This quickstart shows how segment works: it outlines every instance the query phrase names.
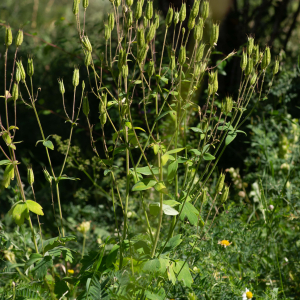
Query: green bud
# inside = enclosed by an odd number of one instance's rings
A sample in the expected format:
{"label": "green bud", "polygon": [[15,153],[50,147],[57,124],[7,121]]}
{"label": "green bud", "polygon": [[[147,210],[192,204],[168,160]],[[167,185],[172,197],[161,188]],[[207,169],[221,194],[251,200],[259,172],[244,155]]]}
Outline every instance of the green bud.
{"label": "green bud", "polygon": [[190,13],[190,17],[192,17],[194,19],[198,16],[200,4],[200,0],[195,0],[192,8]]}
{"label": "green bud", "polygon": [[273,71],[273,75],[277,74],[279,70],[279,61],[280,60],[276,59]]}
{"label": "green bud", "polygon": [[76,67],[75,67],[73,72],[73,76],[72,83],[74,87],[74,88],[78,86],[79,82],[79,69]]}
{"label": "green bud", "polygon": [[254,66],[259,62],[260,56],[259,46],[257,45],[256,44],[253,48],[253,64]]}
{"label": "green bud", "polygon": [[174,22],[173,20],[175,26],[176,25],[177,25],[179,21],[179,12],[175,12],[174,17]]}
{"label": "green bud", "polygon": [[245,73],[247,76],[251,74],[253,69],[253,62],[252,58],[249,58],[247,64],[245,71]]}
{"label": "green bud", "polygon": [[227,96],[225,99],[226,100],[223,100],[221,108],[221,111],[225,114],[227,114],[232,111],[233,103],[232,97]]}
{"label": "green bud", "polygon": [[244,48],[242,55],[241,62],[240,61],[240,66],[242,70],[243,71],[244,71],[247,65],[247,60],[248,62],[247,56],[247,54]]}
{"label": "green bud", "polygon": [[83,98],[82,106],[82,110],[85,116],[88,117],[89,111],[90,111],[88,98],[89,97],[85,96]]}
{"label": "green bud", "polygon": [[139,0],[137,2],[135,14],[135,19],[138,20],[141,18],[142,14],[142,2],[143,1]]}
{"label": "green bud", "polygon": [[111,31],[109,25],[105,24],[105,40],[109,40],[111,36]]}
{"label": "green bud", "polygon": [[265,70],[269,65],[271,61],[271,57],[270,48],[267,46],[265,50],[261,65],[262,69]]}
{"label": "green bud", "polygon": [[110,29],[110,31],[113,31],[115,23],[114,13],[110,13],[108,16],[108,25]]}
{"label": "green bud", "polygon": [[195,27],[195,19],[191,17],[193,16],[191,14],[188,21],[188,29],[191,30]]}
{"label": "green bud", "polygon": [[32,186],[34,182],[34,175],[33,171],[31,167],[30,166],[27,170],[27,179],[30,186]]}
{"label": "green bud", "polygon": [[211,33],[210,38],[210,44],[212,47],[216,45],[219,37],[219,24],[213,24]]}
{"label": "green bud", "polygon": [[204,21],[208,18],[209,14],[209,1],[205,1],[203,2],[202,11],[202,17],[204,20]]}
{"label": "green bud", "polygon": [[202,39],[203,33],[203,20],[204,19],[200,18],[199,23],[195,26],[194,31],[194,38],[196,41],[200,41]]}
{"label": "green bud", "polygon": [[217,183],[216,186],[216,194],[221,192],[222,191],[224,186],[225,174],[221,173]]}
{"label": "green bud", "polygon": [[183,46],[181,46],[178,58],[178,62],[181,66],[185,63],[186,59],[186,48]]}
{"label": "green bud", "polygon": [[141,28],[137,30],[137,43],[139,48],[141,48],[145,45],[145,41],[144,28]]}
{"label": "green bud", "polygon": [[132,6],[133,2],[133,0],[126,0],[126,3],[129,7]]}
{"label": "green bud", "polygon": [[170,70],[174,70],[176,67],[175,55],[173,54],[172,56],[171,54],[169,66]]}
{"label": "green bud", "polygon": [[79,8],[80,0],[74,0],[73,3],[73,14],[76,15],[79,13]]}
{"label": "green bud", "polygon": [[92,46],[89,40],[88,36],[84,36],[81,40],[82,43],[84,47],[87,51],[92,52]]}
{"label": "green bud", "polygon": [[91,63],[92,56],[90,51],[89,53],[88,50],[85,54],[85,56],[84,63],[87,68]]}
{"label": "green bud", "polygon": [[89,4],[89,0],[83,0],[83,8],[86,9],[87,8]]}
{"label": "green bud", "polygon": [[128,76],[128,65],[126,64],[127,65],[123,65],[122,68],[122,75],[125,80]]}
{"label": "green bud", "polygon": [[19,83],[21,79],[21,74],[20,67],[17,65],[19,64],[17,64],[15,76],[16,81],[19,85]]}
{"label": "green bud", "polygon": [[155,74],[155,69],[154,62],[151,60],[148,65],[148,67],[147,72],[149,77],[153,76],[154,72]]}
{"label": "green bud", "polygon": [[196,62],[202,61],[200,60],[202,59],[205,47],[205,45],[206,44],[202,43],[197,50],[195,58]]}
{"label": "green bud", "polygon": [[32,77],[34,73],[34,69],[33,60],[32,58],[28,58],[27,69],[27,73],[29,77]]}
{"label": "green bud", "polygon": [[153,16],[153,1],[148,1],[146,7],[146,18],[149,20],[151,20]]}
{"label": "green bud", "polygon": [[186,2],[182,3],[181,8],[179,14],[179,18],[180,22],[183,22],[186,18],[186,3],[184,3]]}
{"label": "green bud", "polygon": [[138,57],[138,62],[141,63],[146,59],[147,54],[149,47],[148,45],[144,45],[139,51],[138,54],[137,59]]}
{"label": "green bud", "polygon": [[254,39],[251,37],[248,38],[247,47],[247,52],[249,57],[251,56],[254,46]]}
{"label": "green bud", "polygon": [[19,97],[19,95],[18,84],[14,83],[12,91],[12,97],[15,102]]}
{"label": "green bud", "polygon": [[52,176],[50,176],[49,172],[45,169],[43,169],[43,172],[46,180],[51,186],[52,182]]}
{"label": "green bud", "polygon": [[172,23],[173,15],[173,10],[170,6],[169,9],[170,10],[168,10],[165,22],[166,22],[166,27],[170,27],[171,23]]}
{"label": "green bud", "polygon": [[229,187],[225,186],[222,192],[221,199],[220,198],[221,203],[225,203],[227,201],[229,193]]}
{"label": "green bud", "polygon": [[13,38],[12,35],[11,27],[9,26],[7,27],[6,28],[5,39],[5,43],[6,47],[9,47],[12,43]]}
{"label": "green bud", "polygon": [[159,19],[159,14],[155,14],[155,25],[157,30],[159,27],[159,22],[160,24]]}
{"label": "green bud", "polygon": [[257,77],[257,75],[258,74],[254,73],[253,74],[250,81],[250,85],[253,86],[255,85]]}
{"label": "green bud", "polygon": [[63,81],[64,80],[58,79],[60,93],[63,95],[65,93],[65,89]]}
{"label": "green bud", "polygon": [[21,45],[23,41],[23,31],[21,30],[19,30],[17,34],[17,36],[15,41],[16,47],[22,46]]}
{"label": "green bud", "polygon": [[152,23],[147,34],[146,41],[147,39],[147,43],[148,43],[153,40],[154,37],[156,32],[156,27],[155,23]]}

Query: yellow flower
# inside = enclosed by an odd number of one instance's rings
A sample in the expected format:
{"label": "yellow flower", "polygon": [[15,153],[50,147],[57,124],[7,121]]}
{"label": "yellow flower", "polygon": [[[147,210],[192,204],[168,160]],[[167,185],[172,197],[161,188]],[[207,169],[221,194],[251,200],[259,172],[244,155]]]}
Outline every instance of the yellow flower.
{"label": "yellow flower", "polygon": [[246,294],[247,299],[252,299],[253,296],[252,292],[248,291]]}
{"label": "yellow flower", "polygon": [[227,240],[221,240],[223,241],[219,241],[218,244],[220,244],[220,245],[225,247],[223,248],[225,248],[230,245],[233,243],[231,243]]}
{"label": "yellow flower", "polygon": [[68,273],[73,274],[74,274],[74,270],[73,269],[69,269],[68,272]]}

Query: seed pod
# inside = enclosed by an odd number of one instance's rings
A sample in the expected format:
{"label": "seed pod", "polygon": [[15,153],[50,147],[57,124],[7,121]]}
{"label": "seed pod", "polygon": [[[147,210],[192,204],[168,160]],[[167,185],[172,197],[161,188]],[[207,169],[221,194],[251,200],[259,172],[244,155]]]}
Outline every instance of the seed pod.
{"label": "seed pod", "polygon": [[146,41],[147,39],[147,43],[148,43],[153,40],[154,37],[156,32],[156,28],[155,23],[152,23],[147,34]]}
{"label": "seed pod", "polygon": [[251,55],[253,50],[254,44],[254,39],[251,37],[248,38],[247,47],[247,51],[249,58]]}
{"label": "seed pod", "polygon": [[209,96],[213,94],[213,84],[210,84],[209,82],[208,87],[208,94]]}
{"label": "seed pod", "polygon": [[227,201],[229,193],[229,187],[225,186],[222,193],[220,201],[222,202],[220,203],[225,203]]}
{"label": "seed pod", "polygon": [[51,186],[52,182],[52,176],[50,176],[49,172],[45,169],[43,169],[43,172],[46,180]]}
{"label": "seed pod", "polygon": [[186,59],[186,48],[182,45],[180,49],[180,50],[178,58],[178,62],[182,67],[184,63],[185,63]]}
{"label": "seed pod", "polygon": [[172,72],[176,67],[175,55],[173,53],[170,58],[170,60],[169,67]]}
{"label": "seed pod", "polygon": [[217,183],[216,186],[216,194],[221,192],[222,191],[224,186],[225,174],[221,173]]}
{"label": "seed pod", "polygon": [[192,8],[190,13],[190,17],[192,17],[194,19],[198,16],[200,3],[200,0],[195,0]]}
{"label": "seed pod", "polygon": [[21,30],[19,30],[17,34],[17,36],[15,42],[16,47],[22,46],[21,45],[23,41],[23,31]]}
{"label": "seed pod", "polygon": [[149,20],[151,20],[153,16],[153,1],[148,1],[146,7],[146,18]]}
{"label": "seed pod", "polygon": [[89,4],[89,0],[83,0],[83,4],[82,2],[83,6],[83,8],[86,9],[87,9],[87,8]]}
{"label": "seed pod", "polygon": [[242,57],[241,59],[240,66],[242,70],[243,71],[244,71],[247,65],[247,59],[248,61],[247,56],[247,54],[244,48],[243,50]]}
{"label": "seed pod", "polygon": [[137,34],[137,43],[139,48],[141,48],[145,45],[145,41],[144,28],[140,28],[142,29],[138,29]]}
{"label": "seed pod", "polygon": [[27,170],[27,179],[30,186],[32,186],[34,182],[34,175],[33,171],[31,167],[30,166]]}
{"label": "seed pod", "polygon": [[128,65],[126,64],[127,65],[123,65],[122,70],[122,75],[125,80],[128,76]]}
{"label": "seed pod", "polygon": [[170,10],[168,10],[165,22],[166,22],[166,26],[167,28],[171,25],[173,17],[173,10],[170,6],[169,9]]}
{"label": "seed pod", "polygon": [[218,71],[215,71],[214,75],[213,88],[213,92],[214,94],[217,93],[218,89]]}
{"label": "seed pod", "polygon": [[223,100],[221,108],[221,111],[225,114],[227,114],[232,111],[233,103],[232,97],[229,97],[229,96],[224,99],[226,100]]}
{"label": "seed pod", "polygon": [[191,30],[195,27],[195,19],[190,15],[188,22],[188,29]]}
{"label": "seed pod", "polygon": [[118,67],[121,72],[123,65],[127,64],[127,53],[125,49],[121,49],[119,53],[118,63]]}
{"label": "seed pod", "polygon": [[27,71],[28,76],[31,77],[32,77],[34,73],[34,69],[33,60],[32,58],[28,58]]}
{"label": "seed pod", "polygon": [[155,14],[155,24],[157,30],[159,27],[159,14],[157,14],[159,13]]}
{"label": "seed pod", "polygon": [[202,11],[202,17],[204,20],[204,21],[208,18],[209,14],[209,1],[205,1],[203,2]]}
{"label": "seed pod", "polygon": [[147,16],[143,16],[143,27],[146,28],[148,27],[149,20],[145,17]]}
{"label": "seed pod", "polygon": [[147,54],[149,47],[148,45],[144,45],[139,51],[138,54],[137,59],[138,57],[138,62],[141,63],[146,59]]}
{"label": "seed pod", "polygon": [[133,22],[133,15],[131,10],[128,14],[127,23],[127,29],[128,29],[132,26]]}
{"label": "seed pod", "polygon": [[88,117],[89,111],[90,111],[88,98],[89,97],[85,96],[83,98],[82,106],[82,110],[85,116]]}
{"label": "seed pod", "polygon": [[200,64],[196,64],[194,68],[194,76],[197,77],[199,76],[201,72],[201,68]]}
{"label": "seed pod", "polygon": [[64,85],[63,80],[59,80],[61,79],[58,80],[60,93],[63,95],[65,93],[65,89]]}
{"label": "seed pod", "polygon": [[206,44],[202,43],[197,50],[195,58],[196,62],[202,61],[200,60],[202,59],[205,47],[205,45]]}
{"label": "seed pod", "polygon": [[183,27],[182,30],[182,40],[183,40],[185,33],[185,27]]}
{"label": "seed pod", "polygon": [[257,45],[256,44],[253,48],[253,65],[255,66],[259,61],[260,57],[259,46]]}
{"label": "seed pod", "polygon": [[205,132],[206,134],[206,132],[208,128],[208,121],[205,117],[200,124],[200,127],[204,134]]}
{"label": "seed pod", "polygon": [[154,62],[151,60],[148,65],[148,67],[147,72],[149,77],[153,76],[154,72],[155,74],[155,69]]}
{"label": "seed pod", "polygon": [[107,94],[105,93],[103,93],[101,99],[103,101],[100,101],[99,108],[100,115],[99,117],[101,125],[104,126],[107,120],[106,110],[107,100]]}
{"label": "seed pod", "polygon": [[73,72],[73,76],[72,83],[74,87],[74,88],[78,86],[79,82],[79,69],[76,67],[75,67]]}
{"label": "seed pod", "polygon": [[264,53],[261,65],[261,66],[264,71],[269,65],[271,60],[270,48],[267,46]]}
{"label": "seed pod", "polygon": [[277,74],[279,70],[279,61],[280,60],[276,59],[273,71],[273,75]]}
{"label": "seed pod", "polygon": [[9,26],[7,27],[6,28],[5,39],[5,43],[6,47],[9,47],[12,43],[13,38],[12,35],[11,27]]}
{"label": "seed pod", "polygon": [[82,80],[82,91],[86,90],[85,89],[85,82],[86,81]]}
{"label": "seed pod", "polygon": [[18,84],[14,83],[12,91],[12,97],[15,102],[19,97]]}
{"label": "seed pod", "polygon": [[186,3],[184,3],[186,2],[182,3],[181,8],[179,14],[179,18],[180,22],[183,22],[186,18]]}
{"label": "seed pod", "polygon": [[84,47],[87,51],[92,52],[92,46],[89,40],[88,36],[84,36],[81,40],[82,43]]}
{"label": "seed pod", "polygon": [[133,2],[133,0],[126,0],[126,3],[129,7],[132,6]]}
{"label": "seed pod", "polygon": [[210,45],[213,46],[217,45],[217,43],[219,36],[219,24],[215,24],[217,23],[213,24],[210,38]]}
{"label": "seed pod", "polygon": [[195,27],[194,30],[194,38],[196,41],[200,41],[202,39],[203,33],[203,19],[199,19],[202,20],[202,25],[200,21]]}
{"label": "seed pod", "polygon": [[17,65],[19,64],[17,64],[15,76],[16,81],[19,85],[19,83],[21,79],[21,74],[20,67]]}
{"label": "seed pod", "polygon": [[21,76],[22,83],[23,82],[25,82],[26,75],[25,70],[23,66],[22,61],[17,61],[19,62],[16,62],[20,70]]}
{"label": "seed pod", "polygon": [[251,74],[253,69],[253,62],[252,58],[249,58],[247,64],[245,71],[245,73],[247,76]]}
{"label": "seed pod", "polygon": [[135,19],[138,20],[141,18],[142,14],[142,2],[143,1],[139,0],[137,2],[135,14]]}
{"label": "seed pod", "polygon": [[204,206],[207,202],[207,194],[206,190],[202,190],[202,192],[200,198],[200,202],[203,203]]}
{"label": "seed pod", "polygon": [[179,12],[175,12],[174,17],[174,22],[173,20],[175,26],[176,25],[177,25],[179,21]]}
{"label": "seed pod", "polygon": [[92,56],[90,51],[89,53],[88,50],[85,54],[85,58],[84,63],[87,68],[91,63]]}
{"label": "seed pod", "polygon": [[108,25],[111,31],[113,31],[115,22],[114,13],[110,13],[108,16]]}
{"label": "seed pod", "polygon": [[254,86],[256,82],[257,76],[257,75],[258,74],[254,73],[251,78],[250,83],[251,86]]}
{"label": "seed pod", "polygon": [[118,7],[121,5],[121,0],[115,0],[115,6]]}
{"label": "seed pod", "polygon": [[109,25],[105,24],[105,39],[106,41],[110,39],[111,35],[111,31]]}
{"label": "seed pod", "polygon": [[73,3],[73,14],[76,15],[79,13],[79,8],[80,0],[74,0]]}

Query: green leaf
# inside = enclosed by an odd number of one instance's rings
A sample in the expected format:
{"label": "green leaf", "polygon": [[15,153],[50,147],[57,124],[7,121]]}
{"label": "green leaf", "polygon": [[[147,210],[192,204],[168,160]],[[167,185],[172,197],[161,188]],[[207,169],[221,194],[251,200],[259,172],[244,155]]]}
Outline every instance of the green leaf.
{"label": "green leaf", "polygon": [[53,266],[53,262],[51,256],[46,256],[41,260],[37,263],[37,264],[32,270],[32,271],[38,279],[39,278],[43,278],[47,273],[48,268],[51,268]]}
{"label": "green leaf", "polygon": [[44,253],[45,253],[50,250],[60,245],[64,245],[65,242],[72,241],[76,241],[76,236],[70,235],[69,236],[61,237],[55,237],[44,241],[43,243],[44,249]]}
{"label": "green leaf", "polygon": [[47,141],[43,141],[43,145],[48,148],[52,150],[54,150],[54,146],[52,142],[48,140]]}
{"label": "green leaf", "polygon": [[65,260],[71,262],[72,264],[73,260],[73,257],[72,250],[66,247],[62,246],[58,246],[48,251],[49,255],[52,256],[58,257],[62,255]]}
{"label": "green leaf", "polygon": [[174,161],[168,165],[167,179],[169,183],[174,179],[176,174],[177,174],[178,164],[177,160]]}
{"label": "green leaf", "polygon": [[172,154],[177,153],[185,149],[186,148],[176,148],[178,149],[173,149],[169,151],[168,151],[164,154]]}
{"label": "green leaf", "polygon": [[192,283],[193,283],[193,279],[190,272],[188,264],[183,261],[178,261],[180,262],[176,262],[176,264],[174,268],[174,272],[178,274],[179,274],[177,278],[178,281],[182,281],[184,285],[185,286],[190,288]]}
{"label": "green leaf", "polygon": [[199,128],[195,127],[190,127],[191,130],[198,133],[203,133],[203,130]]}
{"label": "green leaf", "polygon": [[26,200],[26,203],[29,210],[34,213],[38,215],[44,215],[43,210],[42,212],[43,207],[42,209],[41,205],[34,201],[30,200]]}
{"label": "green leaf", "polygon": [[168,191],[163,181],[159,182],[157,182],[154,187],[156,191],[160,192],[161,193],[168,194]]}
{"label": "green leaf", "polygon": [[9,130],[15,129],[19,130],[20,129],[16,126],[13,126],[13,125],[9,127]]}
{"label": "green leaf", "polygon": [[167,78],[163,76],[163,77],[160,78],[160,80],[167,84],[168,84],[168,79]]}
{"label": "green leaf", "polygon": [[116,246],[115,244],[108,255],[107,259],[106,260],[106,267],[108,268],[112,266],[116,261],[118,253],[120,246],[116,244]]}
{"label": "green leaf", "polygon": [[169,215],[178,215],[179,213],[179,212],[170,206],[168,205],[163,204],[163,210],[164,214]]}
{"label": "green leaf", "polygon": [[156,123],[158,120],[162,118],[168,114],[172,113],[174,111],[172,110],[168,111],[167,111],[159,115],[155,120]]}
{"label": "green leaf", "polygon": [[57,181],[64,180],[71,180],[75,181],[76,180],[80,180],[80,178],[68,177],[67,175],[63,175],[59,177],[58,176]]}
{"label": "green leaf", "polygon": [[69,292],[69,290],[68,286],[64,280],[60,280],[56,275],[55,280],[55,285],[54,292],[57,298],[58,299],[60,299],[68,290]]}
{"label": "green leaf", "polygon": [[160,262],[159,259],[155,258],[150,260],[149,260],[145,263],[143,264],[142,269],[144,272],[149,273],[157,273],[155,272],[159,271],[161,264],[160,266]]}
{"label": "green leaf", "polygon": [[[180,219],[183,221],[185,217],[187,217],[189,221],[192,225],[196,225],[198,220],[198,212],[196,208],[189,202],[186,202],[183,208],[181,215],[180,214]],[[179,211],[180,209],[181,211],[182,205],[181,203]]]}
{"label": "green leaf", "polygon": [[214,156],[209,153],[206,153],[203,155],[203,159],[206,160],[213,160],[216,158]]}
{"label": "green leaf", "polygon": [[141,84],[143,82],[141,80],[137,80],[133,83],[136,84]]}
{"label": "green leaf", "polygon": [[7,165],[11,164],[10,160],[1,160],[0,162],[0,166],[3,165]]}
{"label": "green leaf", "polygon": [[132,191],[141,191],[149,189],[153,187],[154,187],[157,182],[157,181],[153,179],[147,179],[149,178],[145,179],[144,179],[140,181],[133,186]]}
{"label": "green leaf", "polygon": [[175,249],[180,243],[181,245],[182,240],[181,238],[181,234],[180,234],[173,236],[168,242],[164,250],[163,249],[163,253],[170,252],[170,251]]}
{"label": "green leaf", "polygon": [[139,127],[134,127],[135,130],[137,130],[137,129],[142,131],[145,132],[146,132],[143,128]]}
{"label": "green leaf", "polygon": [[180,204],[181,203],[174,200],[165,200],[164,199],[163,204],[168,205],[172,207],[173,207]]}
{"label": "green leaf", "polygon": [[12,216],[12,217],[17,225],[20,226],[24,223],[24,218],[28,219],[29,217],[29,213],[28,208],[26,204],[27,203],[20,203],[18,204],[12,208],[9,212]]}
{"label": "green leaf", "polygon": [[178,94],[178,92],[174,91],[172,91],[168,94],[175,96],[179,95]]}
{"label": "green leaf", "polygon": [[158,215],[160,211],[160,207],[159,203],[151,203],[149,206],[150,214],[154,216]]}
{"label": "green leaf", "polygon": [[189,152],[191,152],[198,156],[202,155],[201,154],[201,152],[199,150],[195,149],[190,149]]}
{"label": "green leaf", "polygon": [[236,132],[230,131],[227,136],[225,140],[225,144],[226,146],[228,145],[236,138],[237,134]]}
{"label": "green leaf", "polygon": [[[152,175],[152,172],[151,172],[149,167],[147,166],[143,167],[140,167],[136,169],[137,173],[139,173],[145,175]],[[151,165],[151,169],[155,175],[158,174],[159,174],[159,169],[156,167],[152,167]],[[134,168],[132,168],[131,169],[134,173]]]}
{"label": "green leaf", "polygon": [[36,253],[32,253],[30,256],[28,262],[27,260],[24,267],[24,271],[25,271],[33,264],[39,261],[43,258],[43,255]]}

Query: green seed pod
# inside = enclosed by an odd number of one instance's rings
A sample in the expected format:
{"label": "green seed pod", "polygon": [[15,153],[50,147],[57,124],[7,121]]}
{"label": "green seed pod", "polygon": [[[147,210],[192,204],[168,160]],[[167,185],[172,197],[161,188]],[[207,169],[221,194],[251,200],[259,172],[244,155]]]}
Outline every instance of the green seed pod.
{"label": "green seed pod", "polygon": [[194,76],[197,77],[199,76],[201,72],[201,68],[200,64],[196,64],[194,68]]}
{"label": "green seed pod", "polygon": [[279,70],[279,61],[280,60],[276,59],[273,71],[273,75],[277,74]]}
{"label": "green seed pod", "polygon": [[167,28],[170,27],[171,23],[172,23],[173,15],[173,10],[170,6],[169,9],[170,10],[168,10],[165,22],[166,22],[166,26]]}
{"label": "green seed pod", "polygon": [[209,1],[205,1],[203,2],[202,11],[202,17],[204,20],[204,21],[208,18],[209,14]]}
{"label": "green seed pod", "polygon": [[6,47],[9,47],[12,43],[13,38],[12,35],[11,27],[9,26],[7,27],[6,28],[5,39],[5,43]]}
{"label": "green seed pod", "polygon": [[46,180],[51,186],[52,182],[52,176],[50,176],[49,172],[45,169],[43,169],[43,172]]}
{"label": "green seed pod", "polygon": [[194,31],[194,38],[196,41],[200,41],[202,38],[203,34],[203,19],[199,19],[202,20],[202,23],[201,21],[195,26]]}
{"label": "green seed pod", "polygon": [[185,27],[183,27],[182,30],[182,40],[183,40],[185,33]]}
{"label": "green seed pod", "polygon": [[224,99],[226,100],[223,100],[221,108],[221,111],[225,114],[227,114],[232,111],[233,103],[232,97],[229,97],[229,96]]}
{"label": "green seed pod", "polygon": [[153,16],[153,1],[148,1],[146,7],[146,18],[149,20],[151,20]]}
{"label": "green seed pod", "polygon": [[108,16],[108,25],[111,31],[113,31],[115,23],[114,13],[110,13]]}
{"label": "green seed pod", "polygon": [[12,91],[12,97],[15,102],[19,97],[18,84],[14,83]]}
{"label": "green seed pod", "polygon": [[202,61],[200,60],[202,59],[205,47],[205,45],[206,44],[202,43],[197,50],[195,58],[196,62]]}
{"label": "green seed pod", "polygon": [[251,37],[248,38],[247,47],[247,52],[249,57],[251,56],[254,46],[254,39]]}
{"label": "green seed pod", "polygon": [[133,0],[126,0],[126,3],[129,7],[132,6],[133,2]]}
{"label": "green seed pod", "polygon": [[22,83],[23,82],[25,82],[26,75],[25,70],[23,66],[22,61],[17,61],[19,62],[16,62],[20,70],[21,76]]}
{"label": "green seed pod", "polygon": [[72,83],[74,87],[74,88],[78,86],[79,82],[79,69],[76,67],[75,67],[73,72],[73,76]]}
{"label": "green seed pod", "polygon": [[157,30],[159,27],[160,22],[159,19],[159,15],[157,12],[155,15],[155,25]]}
{"label": "green seed pod", "polygon": [[216,186],[216,194],[221,192],[222,191],[224,186],[225,174],[221,173],[217,183]]}
{"label": "green seed pod", "polygon": [[148,45],[144,45],[139,51],[138,54],[137,59],[138,57],[138,62],[141,63],[146,59],[147,54],[149,47]]}
{"label": "green seed pod", "polygon": [[82,91],[86,90],[85,89],[85,82],[86,81],[82,80]]}
{"label": "green seed pod", "polygon": [[155,74],[155,69],[154,62],[151,60],[148,65],[148,67],[147,72],[149,77],[153,76],[154,72]]}
{"label": "green seed pod", "polygon": [[173,55],[175,54],[171,55],[170,60],[169,67],[172,72],[176,67],[175,55]]}
{"label": "green seed pod", "polygon": [[209,96],[213,94],[213,84],[210,84],[209,82],[208,87],[208,94]]}
{"label": "green seed pod", "polygon": [[140,28],[139,30],[138,28],[137,35],[137,43],[139,48],[142,48],[145,44],[145,39],[144,28]]}
{"label": "green seed pod", "polygon": [[190,13],[190,17],[192,17],[194,19],[198,16],[200,4],[200,0],[195,0],[192,8]]}
{"label": "green seed pod", "polygon": [[207,133],[206,132],[208,128],[208,121],[205,117],[205,120],[204,118],[200,124],[200,128],[202,129],[203,133]]}
{"label": "green seed pod", "polygon": [[125,49],[121,49],[119,53],[118,63],[118,67],[121,72],[123,65],[127,64],[127,53]]}
{"label": "green seed pod", "polygon": [[248,62],[247,56],[247,54],[244,48],[243,50],[242,57],[241,59],[240,66],[242,70],[243,71],[244,71],[247,65],[247,60]]}
{"label": "green seed pod", "polygon": [[121,5],[121,0],[115,0],[115,6],[118,7]]}
{"label": "green seed pod", "polygon": [[220,198],[221,203],[225,203],[227,201],[229,193],[229,187],[225,186],[222,192],[221,199]]}
{"label": "green seed pod", "polygon": [[85,116],[88,117],[89,111],[90,111],[88,98],[89,97],[85,96],[83,98],[82,106],[82,110]]}
{"label": "green seed pod", "polygon": [[34,182],[34,175],[33,171],[31,167],[30,166],[27,170],[27,179],[30,186],[32,186]]}
{"label": "green seed pod", "polygon": [[217,93],[218,89],[218,71],[215,71],[214,75],[213,88],[213,92],[214,94]]}
{"label": "green seed pod", "polygon": [[253,48],[253,64],[254,66],[259,62],[260,56],[259,46],[257,45],[256,44]]}
{"label": "green seed pod", "polygon": [[105,39],[106,41],[110,39],[111,35],[111,31],[109,25],[105,24]]}
{"label": "green seed pod", "polygon": [[21,45],[23,42],[23,31],[21,30],[19,30],[17,34],[17,36],[15,42],[16,47],[22,46]]}
{"label": "green seed pod", "polygon": [[251,74],[253,69],[253,62],[252,58],[249,58],[247,64],[245,71],[245,73],[247,76]]}
{"label": "green seed pod", "polygon": [[257,75],[258,74],[254,73],[251,78],[250,83],[251,86],[254,86],[256,82],[257,76]]}
{"label": "green seed pod", "polygon": [[186,60],[186,48],[183,46],[181,46],[178,58],[178,62],[182,67],[185,62]]}
{"label": "green seed pod", "polygon": [[203,203],[204,206],[207,202],[207,194],[206,190],[202,190],[202,192],[200,198],[200,202]]}
{"label": "green seed pod", "polygon": [[79,13],[79,8],[80,0],[74,0],[73,3],[73,14],[76,15]]}
{"label": "green seed pod", "polygon": [[205,72],[206,71],[207,63],[206,62],[202,62],[201,65],[201,73]]}
{"label": "green seed pod", "polygon": [[64,85],[63,80],[58,79],[60,93],[63,95],[65,93],[65,89]]}
{"label": "green seed pod", "polygon": [[87,8],[89,4],[89,0],[83,0],[83,8],[86,9],[87,9]]}
{"label": "green seed pod", "polygon": [[188,22],[188,29],[191,30],[195,27],[195,19],[190,15]]}
{"label": "green seed pod", "polygon": [[264,71],[269,65],[271,60],[270,48],[267,46],[264,53],[261,65],[261,66]]}
{"label": "green seed pod", "polygon": [[127,65],[123,65],[122,70],[122,75],[125,80],[128,76],[128,65],[126,64]]}
{"label": "green seed pod", "polygon": [[176,25],[179,23],[179,12],[175,12],[174,17],[174,22],[173,20],[175,26]]}
{"label": "green seed pod", "polygon": [[216,45],[219,37],[219,24],[213,24],[211,33],[210,38],[210,44],[212,47]]}
{"label": "green seed pod", "polygon": [[84,63],[87,68],[91,63],[92,56],[90,51],[89,53],[88,50],[85,54],[85,58]]}
{"label": "green seed pod", "polygon": [[156,27],[155,23],[152,23],[150,27],[146,37],[147,43],[148,43],[153,40],[154,37],[156,32]]}
{"label": "green seed pod", "polygon": [[142,2],[143,1],[139,0],[137,2],[135,14],[135,19],[138,20],[141,18],[142,14]]}
{"label": "green seed pod", "polygon": [[18,64],[17,64],[15,76],[16,81],[19,85],[19,83],[21,79],[21,72],[19,67]]}
{"label": "green seed pod", "polygon": [[29,77],[32,77],[34,73],[34,69],[33,60],[32,58],[28,58],[27,69],[27,73]]}
{"label": "green seed pod", "polygon": [[186,18],[186,3],[184,3],[186,2],[182,3],[181,8],[179,14],[179,18],[180,22],[183,22]]}
{"label": "green seed pod", "polygon": [[129,11],[127,21],[127,29],[128,29],[132,26],[133,22],[133,16],[132,11]]}
{"label": "green seed pod", "polygon": [[149,21],[146,17],[147,16],[143,16],[143,27],[146,28],[148,27]]}
{"label": "green seed pod", "polygon": [[107,120],[106,110],[107,102],[107,94],[105,93],[103,93],[101,99],[103,101],[100,101],[99,108],[100,115],[99,117],[101,125],[104,126]]}
{"label": "green seed pod", "polygon": [[84,47],[87,51],[92,52],[92,46],[89,40],[88,36],[84,36],[81,40],[82,43]]}

